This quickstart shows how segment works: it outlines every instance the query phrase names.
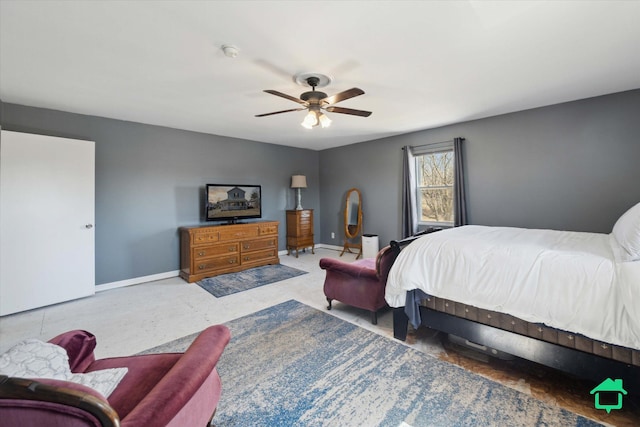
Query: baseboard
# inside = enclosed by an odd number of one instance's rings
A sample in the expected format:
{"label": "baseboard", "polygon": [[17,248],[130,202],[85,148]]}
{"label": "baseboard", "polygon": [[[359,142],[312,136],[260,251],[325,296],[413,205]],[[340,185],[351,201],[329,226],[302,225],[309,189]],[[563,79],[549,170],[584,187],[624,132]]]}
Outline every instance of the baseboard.
{"label": "baseboard", "polygon": [[322,248],[339,251],[342,251],[343,247],[343,246],[332,245],[326,244],[317,244],[316,247],[318,248]]}
{"label": "baseboard", "polygon": [[[318,249],[320,248],[334,250],[338,251],[342,251],[343,247],[341,246],[332,245],[326,244],[315,244],[313,248]],[[288,250],[282,250],[278,252],[278,256],[283,256],[287,255]]]}
{"label": "baseboard", "polygon": [[[120,281],[96,285],[95,290],[97,292],[120,288],[139,284],[168,278],[177,277],[179,274],[179,270],[162,273],[152,275],[133,278]],[[314,248],[321,248],[339,251],[342,251],[342,246],[323,244],[316,244]],[[278,251],[278,256],[283,256],[287,255],[287,250]]]}
{"label": "baseboard", "polygon": [[99,292],[119,288],[135,285],[143,283],[175,277],[179,276],[179,270],[162,273],[134,278],[120,281],[96,285],[96,292]]}

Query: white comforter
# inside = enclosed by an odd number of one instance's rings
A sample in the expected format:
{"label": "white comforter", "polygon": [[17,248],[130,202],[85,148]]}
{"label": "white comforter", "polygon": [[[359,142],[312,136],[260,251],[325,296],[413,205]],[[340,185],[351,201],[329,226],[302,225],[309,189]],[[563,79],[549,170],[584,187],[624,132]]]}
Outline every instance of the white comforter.
{"label": "white comforter", "polygon": [[617,249],[615,239],[606,234],[477,226],[464,226],[425,235],[403,249],[391,269],[386,285],[386,299],[391,307],[404,307],[406,290],[420,289],[427,294],[460,302],[481,308],[510,314],[526,321],[539,323],[613,344],[640,349],[640,301],[631,299],[640,295],[640,262],[617,263],[614,253]]}

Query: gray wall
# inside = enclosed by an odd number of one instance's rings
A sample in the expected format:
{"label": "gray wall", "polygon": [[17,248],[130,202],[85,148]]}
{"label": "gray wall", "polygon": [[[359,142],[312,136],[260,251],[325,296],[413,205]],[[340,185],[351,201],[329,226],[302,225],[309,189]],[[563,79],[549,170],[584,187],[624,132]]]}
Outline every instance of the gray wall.
{"label": "gray wall", "polygon": [[231,138],[12,104],[0,104],[3,129],[96,140],[96,283],[100,284],[171,271],[179,269],[178,226],[202,224],[203,185],[208,182],[257,184],[263,185],[264,219],[281,221],[279,246],[285,248],[285,210],[294,207],[294,191],[289,188],[290,176],[298,173],[307,175],[309,188],[303,191],[303,206],[316,210],[315,233],[317,243],[342,245],[344,196],[349,188],[355,187],[363,191],[364,233],[380,234],[381,245],[400,236],[401,147],[449,140],[457,136],[465,137],[465,156],[470,224],[477,224],[559,229],[608,233],[619,215],[640,200],[640,90],[626,92],[452,125],[318,152]]}
{"label": "gray wall", "polygon": [[[280,221],[279,247],[285,248],[285,210],[295,207],[295,191],[289,188],[291,174],[307,175],[308,188],[303,191],[303,206],[316,210],[316,215],[320,216],[318,164],[319,152],[155,126],[4,103],[2,107],[2,129],[96,141],[96,285],[171,271],[179,269],[179,244],[177,227],[203,223],[204,183],[262,184],[263,219]],[[316,221],[314,234],[319,235],[320,221]]]}
{"label": "gray wall", "polygon": [[[320,242],[342,245],[342,213],[345,193],[349,187],[358,187],[363,194],[364,232],[379,234],[381,246],[401,235],[400,215],[402,158],[401,147],[450,140],[456,136],[466,137],[464,153],[467,176],[466,181],[469,222],[473,224],[571,230],[609,233],[617,218],[627,209],[640,200],[640,90],[625,92],[488,118],[327,150],[320,152],[320,203],[323,208]],[[330,232],[336,232],[336,239],[331,239]]]}

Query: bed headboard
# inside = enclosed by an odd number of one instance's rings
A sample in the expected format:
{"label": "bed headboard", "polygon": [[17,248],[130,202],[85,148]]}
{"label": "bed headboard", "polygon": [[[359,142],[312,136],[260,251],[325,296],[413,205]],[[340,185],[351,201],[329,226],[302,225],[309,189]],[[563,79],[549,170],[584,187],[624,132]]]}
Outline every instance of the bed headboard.
{"label": "bed headboard", "polygon": [[413,235],[400,240],[391,240],[390,243],[391,248],[394,252],[398,253],[406,246],[415,240],[423,236],[423,235],[431,233],[442,230],[442,228],[430,227]]}

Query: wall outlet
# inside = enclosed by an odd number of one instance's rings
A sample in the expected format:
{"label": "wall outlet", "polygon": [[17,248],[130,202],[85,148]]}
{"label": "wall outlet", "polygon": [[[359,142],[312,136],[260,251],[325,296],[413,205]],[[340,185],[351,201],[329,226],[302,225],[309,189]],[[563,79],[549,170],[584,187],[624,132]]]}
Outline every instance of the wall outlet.
{"label": "wall outlet", "polygon": [[333,232],[331,232],[331,239],[335,239],[335,233]]}

